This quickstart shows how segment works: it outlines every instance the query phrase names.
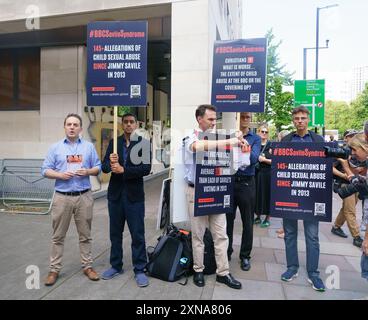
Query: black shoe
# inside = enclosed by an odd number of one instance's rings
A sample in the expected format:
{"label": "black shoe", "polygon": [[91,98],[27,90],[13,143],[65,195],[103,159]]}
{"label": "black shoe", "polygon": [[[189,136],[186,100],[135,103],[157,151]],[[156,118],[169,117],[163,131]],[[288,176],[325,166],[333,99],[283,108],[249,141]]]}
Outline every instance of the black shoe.
{"label": "black shoe", "polygon": [[360,236],[358,236],[354,238],[353,241],[353,245],[359,248],[361,248],[363,240]]}
{"label": "black shoe", "polygon": [[261,224],[262,221],[261,220],[260,216],[258,216],[254,219],[253,224],[258,225],[256,224]]}
{"label": "black shoe", "polygon": [[193,276],[193,280],[195,285],[199,287],[201,287],[205,286],[204,276],[203,272],[195,272]]}
{"label": "black shoe", "polygon": [[348,237],[341,228],[342,227],[335,228],[337,227],[332,227],[331,232],[332,233],[338,236],[343,238],[347,238]]}
{"label": "black shoe", "polygon": [[216,281],[225,284],[231,288],[236,289],[241,289],[242,286],[240,282],[234,279],[232,275],[230,274],[226,274],[228,275],[222,276],[217,275],[216,277]]}
{"label": "black shoe", "polygon": [[249,271],[251,267],[250,260],[248,259],[241,259],[241,261],[240,265],[242,270],[245,271]]}

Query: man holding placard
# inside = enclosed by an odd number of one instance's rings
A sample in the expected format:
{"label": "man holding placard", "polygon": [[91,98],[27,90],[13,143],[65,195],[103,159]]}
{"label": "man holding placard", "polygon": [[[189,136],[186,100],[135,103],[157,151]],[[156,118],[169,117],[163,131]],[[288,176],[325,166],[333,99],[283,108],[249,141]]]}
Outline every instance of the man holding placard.
{"label": "man holding placard", "polygon": [[[307,266],[308,280],[316,291],[325,291],[325,287],[323,282],[319,276],[318,268],[320,251],[319,246],[319,221],[316,219],[312,219],[308,220],[303,220],[306,245]],[[285,243],[287,266],[287,270],[281,276],[281,280],[286,281],[290,281],[297,277],[299,265],[297,247],[298,221],[297,219],[293,219],[283,218],[283,226],[285,233],[284,239]],[[309,115],[310,113],[308,109],[302,105],[293,109],[292,114],[292,118],[296,131],[291,133],[282,139],[282,142],[296,142],[300,143],[313,142],[324,142],[324,138],[308,130]]]}
{"label": "man holding placard", "polygon": [[195,185],[197,153],[210,150],[215,150],[218,148],[225,148],[230,145],[235,146],[244,145],[244,139],[240,136],[225,140],[200,140],[199,134],[203,132],[209,132],[214,129],[216,122],[216,108],[211,105],[200,105],[197,109],[195,115],[200,128],[193,131],[192,134],[185,138],[183,142],[184,147],[183,158],[186,169],[184,178],[187,184],[186,196],[187,194],[188,209],[190,214],[192,237],[193,261],[193,268],[195,273],[193,279],[196,286],[203,287],[205,283],[203,272],[204,268],[204,245],[203,236],[208,225],[213,237],[217,267],[216,274],[216,281],[235,289],[241,289],[241,283],[233,278],[229,271],[229,265],[227,257],[228,238],[226,232],[226,217],[224,213],[198,216],[194,216],[195,196]]}
{"label": "man holding placard", "polygon": [[148,279],[144,272],[147,262],[145,239],[145,230],[144,219],[145,213],[143,177],[149,174],[151,169],[150,150],[150,142],[135,133],[137,126],[137,120],[134,114],[126,114],[122,116],[123,130],[123,134],[117,139],[118,149],[118,153],[113,153],[113,140],[110,141],[103,162],[102,167],[103,173],[108,173],[112,172],[109,184],[107,197],[108,201],[111,249],[110,252],[110,261],[111,267],[102,273],[102,279],[107,280],[111,279],[123,273],[123,249],[122,245],[125,222],[127,222],[132,240],[132,259],[136,282],[139,287],[144,287],[149,284]]}

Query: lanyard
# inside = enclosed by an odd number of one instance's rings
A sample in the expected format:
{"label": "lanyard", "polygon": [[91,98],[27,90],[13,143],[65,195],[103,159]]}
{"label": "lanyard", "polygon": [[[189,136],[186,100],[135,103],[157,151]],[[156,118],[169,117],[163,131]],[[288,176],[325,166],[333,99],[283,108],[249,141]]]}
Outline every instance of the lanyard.
{"label": "lanyard", "polygon": [[264,151],[268,144],[268,140],[265,145],[263,147],[260,153],[260,154],[264,153]]}

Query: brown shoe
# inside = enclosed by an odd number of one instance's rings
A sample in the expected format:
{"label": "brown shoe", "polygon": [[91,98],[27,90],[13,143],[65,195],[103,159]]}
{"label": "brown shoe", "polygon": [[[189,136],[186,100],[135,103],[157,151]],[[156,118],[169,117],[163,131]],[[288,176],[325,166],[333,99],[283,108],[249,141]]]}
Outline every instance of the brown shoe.
{"label": "brown shoe", "polygon": [[91,268],[86,268],[88,269],[84,269],[83,273],[91,280],[94,281],[98,281],[100,279],[99,276],[96,271],[95,271]]}
{"label": "brown shoe", "polygon": [[55,284],[56,280],[58,279],[58,275],[60,275],[56,272],[49,272],[49,273],[46,279],[44,284],[47,286],[51,286]]}

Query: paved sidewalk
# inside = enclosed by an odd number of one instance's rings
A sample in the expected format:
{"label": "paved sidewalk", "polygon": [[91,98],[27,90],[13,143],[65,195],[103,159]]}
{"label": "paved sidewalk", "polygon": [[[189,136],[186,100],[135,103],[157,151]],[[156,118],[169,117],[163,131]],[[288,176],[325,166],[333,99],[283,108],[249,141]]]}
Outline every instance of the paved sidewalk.
{"label": "paved sidewalk", "polygon": [[[62,272],[58,281],[53,287],[45,287],[42,282],[48,271],[48,257],[51,235],[51,215],[41,216],[0,213],[0,299],[50,299],[55,300],[78,299],[138,299],[219,300],[275,299],[279,300],[306,299],[368,299],[368,283],[360,275],[360,261],[361,251],[352,245],[352,238],[346,226],[342,227],[350,237],[344,240],[330,233],[331,223],[320,223],[320,242],[321,246],[320,265],[321,276],[324,280],[331,275],[325,272],[332,266],[337,266],[340,273],[340,290],[328,290],[324,293],[315,292],[306,281],[305,250],[303,227],[299,223],[299,238],[298,242],[300,265],[299,277],[290,283],[285,283],[280,280],[280,275],[285,269],[285,254],[283,240],[277,238],[276,230],[282,225],[280,219],[272,219],[270,228],[266,229],[255,226],[254,239],[254,248],[252,256],[252,269],[247,272],[241,271],[237,257],[239,252],[241,225],[239,214],[235,226],[233,259],[230,263],[232,274],[243,283],[243,290],[234,290],[215,282],[215,276],[206,276],[206,286],[202,288],[195,287],[191,278],[186,286],[150,278],[150,285],[145,288],[138,288],[135,283],[131,261],[130,238],[127,227],[124,236],[124,274],[109,281],[102,280],[95,282],[90,281],[82,274],[79,258],[78,239],[74,223],[72,222],[66,239]],[[105,197],[95,201],[93,227],[93,255],[95,259],[94,267],[99,273],[109,267],[109,247],[107,201]],[[146,245],[155,245],[160,232],[156,230],[156,216],[162,177],[145,182],[146,200]],[[26,289],[27,276],[26,268],[31,265],[39,266],[41,274],[40,289]],[[341,200],[334,194],[333,207],[334,217],[340,208]],[[359,223],[361,218],[361,202],[358,206]]]}

